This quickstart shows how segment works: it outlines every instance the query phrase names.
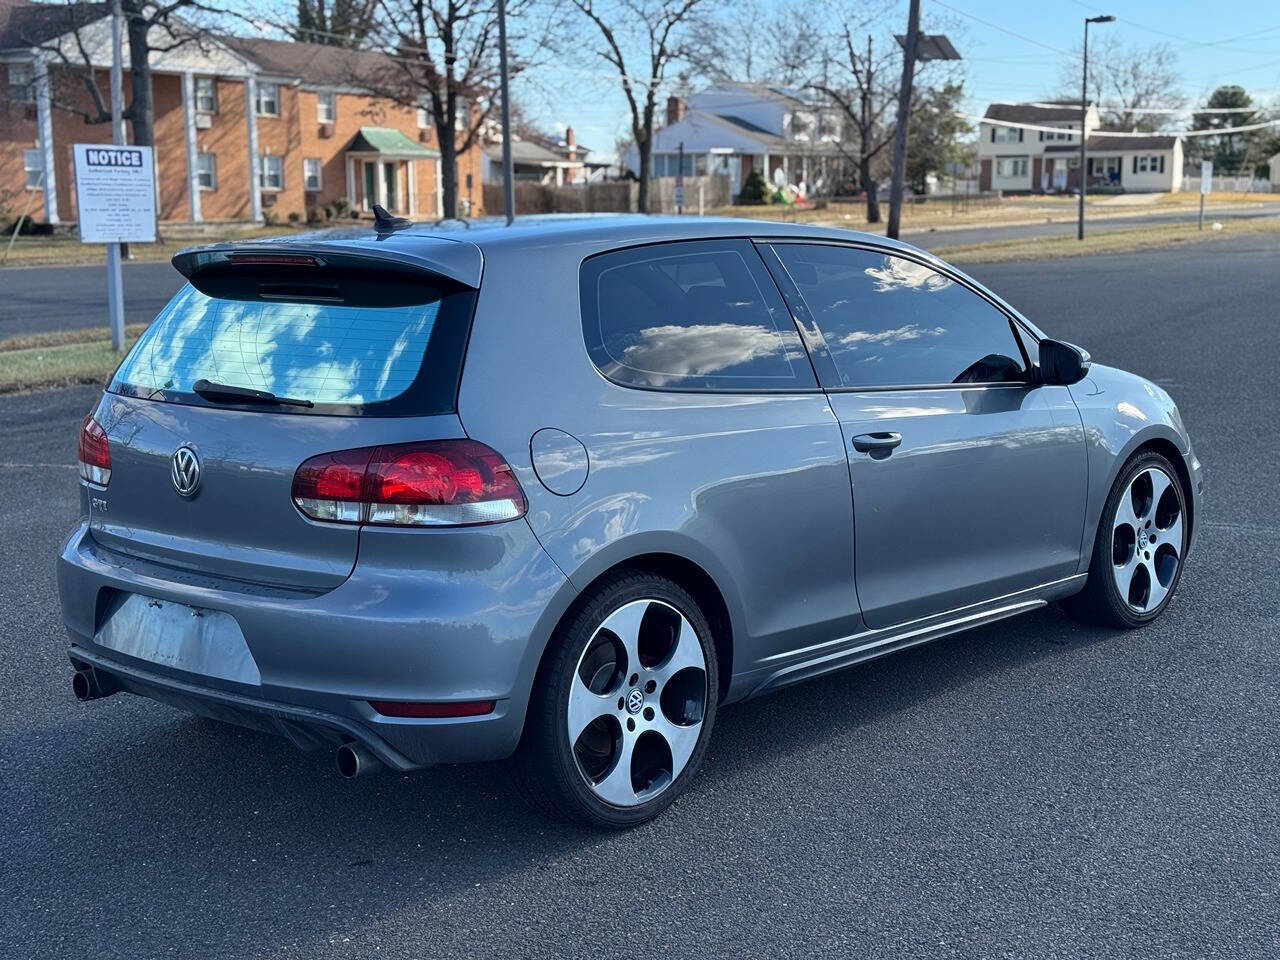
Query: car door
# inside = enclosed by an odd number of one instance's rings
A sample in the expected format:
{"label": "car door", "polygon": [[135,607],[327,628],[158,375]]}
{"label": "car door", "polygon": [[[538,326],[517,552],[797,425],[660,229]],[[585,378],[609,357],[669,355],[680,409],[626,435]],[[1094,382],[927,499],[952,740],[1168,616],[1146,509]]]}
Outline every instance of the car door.
{"label": "car door", "polygon": [[857,593],[867,625],[878,629],[940,614],[1074,575],[1079,562],[1086,493],[1086,453],[1081,418],[1065,387],[1035,385],[1027,353],[1035,338],[1011,316],[959,276],[905,253],[871,246],[804,242],[775,242],[765,255],[804,330],[817,370],[843,431],[854,501]]}

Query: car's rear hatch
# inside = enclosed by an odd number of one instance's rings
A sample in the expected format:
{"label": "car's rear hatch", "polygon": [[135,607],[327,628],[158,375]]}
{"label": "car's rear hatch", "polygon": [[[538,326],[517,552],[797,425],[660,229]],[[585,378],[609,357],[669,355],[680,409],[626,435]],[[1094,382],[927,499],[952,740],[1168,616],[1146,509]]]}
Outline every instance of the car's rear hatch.
{"label": "car's rear hatch", "polygon": [[[93,539],[110,549],[185,570],[243,581],[324,590],[347,578],[357,558],[359,526],[310,520],[295,507],[291,492],[298,465],[319,454],[353,448],[465,436],[456,413],[456,394],[478,275],[419,264],[320,246],[312,248],[224,248],[180,254],[174,261],[191,280],[147,330],[121,366],[94,416],[108,435],[111,473],[105,488],[91,490],[90,522]],[[277,399],[243,393],[267,391]]]}

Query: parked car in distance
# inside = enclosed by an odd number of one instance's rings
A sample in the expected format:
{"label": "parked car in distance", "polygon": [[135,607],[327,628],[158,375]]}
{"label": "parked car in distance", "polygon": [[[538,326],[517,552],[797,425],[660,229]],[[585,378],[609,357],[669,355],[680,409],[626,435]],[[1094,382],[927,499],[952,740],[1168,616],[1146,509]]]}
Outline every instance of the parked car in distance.
{"label": "parked car in distance", "polygon": [[720,706],[1059,600],[1074,613],[1121,629],[1149,624],[1170,605],[1199,519],[1203,472],[1173,400],[1154,382],[1091,362],[1083,350],[1052,338],[965,274],[906,244],[842,230],[731,219],[555,217],[507,225],[378,226],[195,248],[173,257],[188,281],[128,354],[79,434],[81,516],[56,565],[76,694],[82,701],[126,691],[335,751],[341,773],[510,757],[521,784],[549,811],[613,828],[649,820],[672,802],[697,772]]}

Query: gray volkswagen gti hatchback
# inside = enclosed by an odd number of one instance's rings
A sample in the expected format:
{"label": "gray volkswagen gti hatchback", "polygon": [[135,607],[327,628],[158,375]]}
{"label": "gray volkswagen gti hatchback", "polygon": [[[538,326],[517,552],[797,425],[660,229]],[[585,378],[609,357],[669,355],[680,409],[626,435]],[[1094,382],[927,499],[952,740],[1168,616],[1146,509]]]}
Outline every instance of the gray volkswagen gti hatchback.
{"label": "gray volkswagen gti hatchback", "polygon": [[142,335],[83,424],[79,439],[81,516],[56,565],[76,696],[85,701],[125,691],[334,751],[340,773],[512,757],[519,782],[549,811],[612,827],[656,816],[687,786],[702,760],[719,706],[1060,600],[1073,612],[1116,627],[1140,627],[1161,615],[1177,588],[1199,513],[1203,474],[1175,405],[1162,388],[1053,339],[966,275],[909,245],[845,231],[737,220],[610,217],[535,219],[509,227],[357,229],[186,249],[172,261],[189,281]]}

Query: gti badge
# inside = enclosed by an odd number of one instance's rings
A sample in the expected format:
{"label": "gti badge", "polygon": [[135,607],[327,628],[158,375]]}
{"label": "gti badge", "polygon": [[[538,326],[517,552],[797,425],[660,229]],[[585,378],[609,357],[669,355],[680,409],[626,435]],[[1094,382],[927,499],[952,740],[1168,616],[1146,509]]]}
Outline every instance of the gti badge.
{"label": "gti badge", "polygon": [[189,498],[194,496],[199,489],[201,478],[201,464],[195,449],[188,445],[183,445],[174,452],[171,462],[171,477],[174,487],[181,496]]}

